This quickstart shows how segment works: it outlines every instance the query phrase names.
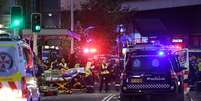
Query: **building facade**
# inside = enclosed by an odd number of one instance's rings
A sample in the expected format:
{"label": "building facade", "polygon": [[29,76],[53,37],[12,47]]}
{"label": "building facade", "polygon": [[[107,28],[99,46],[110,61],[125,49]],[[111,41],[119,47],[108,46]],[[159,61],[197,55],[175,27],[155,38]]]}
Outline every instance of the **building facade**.
{"label": "building facade", "polygon": [[201,12],[201,1],[197,0],[190,0],[192,1],[186,0],[176,0],[178,1],[172,0],[165,1],[163,0],[148,0],[144,1],[139,1],[135,2],[129,1],[122,4],[122,9],[126,9],[131,13],[132,13],[129,19],[133,19],[126,25],[128,25],[131,21],[133,25],[133,29],[138,31],[143,35],[150,37],[151,36],[158,36],[158,39],[162,39],[161,41],[164,43],[171,43],[172,39],[176,38],[180,38],[184,40],[185,47],[192,48],[200,48],[201,46],[201,36],[200,38],[201,33],[200,26],[201,26],[201,22],[199,18],[201,17],[200,10]]}

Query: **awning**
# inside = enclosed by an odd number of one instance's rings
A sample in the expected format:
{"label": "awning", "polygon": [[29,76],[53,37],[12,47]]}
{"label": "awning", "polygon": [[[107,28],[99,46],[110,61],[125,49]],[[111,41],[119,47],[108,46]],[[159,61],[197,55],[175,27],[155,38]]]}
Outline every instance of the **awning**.
{"label": "awning", "polygon": [[[67,29],[43,29],[38,33],[36,33],[40,36],[45,35],[66,35],[70,37],[72,37],[78,40],[79,41],[82,39],[79,37],[82,37],[78,34]],[[32,31],[29,29],[24,29],[23,31],[23,35],[33,35]]]}

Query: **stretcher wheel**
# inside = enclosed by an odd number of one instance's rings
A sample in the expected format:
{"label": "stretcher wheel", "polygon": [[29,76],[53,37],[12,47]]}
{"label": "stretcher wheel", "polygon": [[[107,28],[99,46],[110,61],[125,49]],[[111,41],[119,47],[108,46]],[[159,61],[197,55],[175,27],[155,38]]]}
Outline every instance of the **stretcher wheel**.
{"label": "stretcher wheel", "polygon": [[64,93],[68,90],[67,85],[68,87],[68,83],[66,82],[58,82],[57,84],[56,82],[56,86],[59,92],[60,93]]}

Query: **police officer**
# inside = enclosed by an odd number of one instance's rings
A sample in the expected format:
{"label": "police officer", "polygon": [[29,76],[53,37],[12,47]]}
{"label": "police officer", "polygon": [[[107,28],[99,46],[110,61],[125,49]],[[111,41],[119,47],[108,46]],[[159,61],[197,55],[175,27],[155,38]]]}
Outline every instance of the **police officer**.
{"label": "police officer", "polygon": [[94,88],[94,82],[92,72],[91,70],[92,62],[87,62],[87,64],[85,68],[85,84],[87,91],[87,93],[91,93],[94,92],[93,86]]}
{"label": "police officer", "polygon": [[100,79],[100,85],[99,92],[102,92],[103,87],[105,84],[105,92],[108,92],[109,88],[108,86],[110,73],[108,69],[108,63],[106,63],[106,59],[104,59],[102,64],[101,65]]}

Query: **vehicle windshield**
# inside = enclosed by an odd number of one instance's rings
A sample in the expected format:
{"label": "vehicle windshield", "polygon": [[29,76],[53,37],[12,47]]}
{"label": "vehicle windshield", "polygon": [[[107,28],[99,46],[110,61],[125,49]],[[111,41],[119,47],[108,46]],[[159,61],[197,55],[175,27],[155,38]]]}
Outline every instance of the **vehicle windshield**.
{"label": "vehicle windshield", "polygon": [[137,56],[132,56],[129,58],[128,58],[126,66],[127,71],[130,72],[136,71],[139,72],[149,72],[164,73],[168,73],[168,72],[171,68],[171,63],[168,57],[151,56],[149,56],[135,55]]}

